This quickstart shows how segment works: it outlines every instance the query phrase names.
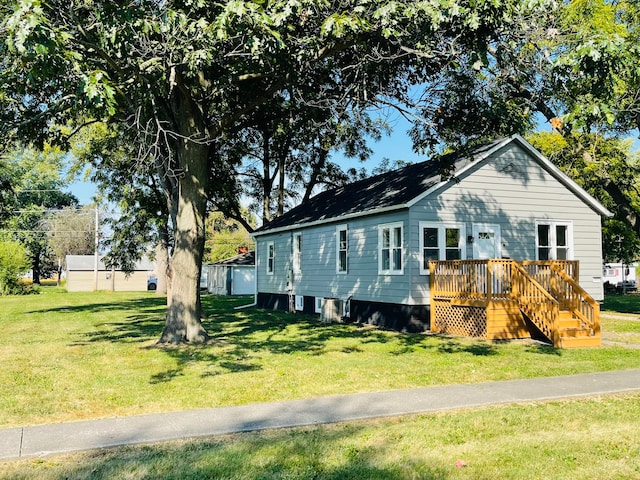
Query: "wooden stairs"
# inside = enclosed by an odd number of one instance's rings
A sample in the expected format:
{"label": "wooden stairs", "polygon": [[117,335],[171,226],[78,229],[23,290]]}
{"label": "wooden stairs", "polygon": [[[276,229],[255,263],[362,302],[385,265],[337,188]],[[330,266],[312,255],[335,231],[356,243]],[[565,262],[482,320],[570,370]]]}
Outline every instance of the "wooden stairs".
{"label": "wooden stairs", "polygon": [[[513,297],[519,304],[523,314],[527,316],[543,335],[547,337],[556,348],[574,348],[597,347],[601,345],[599,314],[599,304],[578,284],[577,279],[567,273],[567,268],[552,262],[543,267],[537,262],[523,262],[514,264],[512,277],[516,286],[513,291]],[[535,301],[536,308],[531,308],[531,300]]]}
{"label": "wooden stairs", "polygon": [[559,312],[558,325],[557,346],[554,338],[554,345],[560,348],[574,348],[597,347],[601,345],[601,337],[600,332],[593,329],[587,326],[569,310],[562,310]]}

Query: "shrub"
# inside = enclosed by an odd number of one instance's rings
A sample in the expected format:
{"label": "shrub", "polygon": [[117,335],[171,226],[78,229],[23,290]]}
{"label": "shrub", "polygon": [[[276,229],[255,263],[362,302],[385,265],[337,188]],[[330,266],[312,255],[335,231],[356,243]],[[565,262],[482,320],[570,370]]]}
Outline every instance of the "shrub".
{"label": "shrub", "polygon": [[21,276],[28,271],[30,265],[26,250],[20,243],[12,241],[0,241],[0,295],[22,294],[27,293],[28,289],[20,280]]}

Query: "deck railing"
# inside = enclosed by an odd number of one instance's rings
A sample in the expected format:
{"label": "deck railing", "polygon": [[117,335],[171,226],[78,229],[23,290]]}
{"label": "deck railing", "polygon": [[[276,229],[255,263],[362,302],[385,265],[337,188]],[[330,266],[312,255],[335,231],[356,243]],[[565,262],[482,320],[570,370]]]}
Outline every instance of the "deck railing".
{"label": "deck railing", "polygon": [[560,310],[570,310],[576,318],[594,334],[599,333],[599,304],[577,283],[579,265],[577,261],[533,261],[519,262],[509,259],[492,259],[490,260],[471,260],[437,261],[430,262],[431,292],[432,297],[468,300],[473,300],[476,305],[487,305],[492,301],[512,299],[518,302],[521,309],[546,336],[556,344],[558,340]]}

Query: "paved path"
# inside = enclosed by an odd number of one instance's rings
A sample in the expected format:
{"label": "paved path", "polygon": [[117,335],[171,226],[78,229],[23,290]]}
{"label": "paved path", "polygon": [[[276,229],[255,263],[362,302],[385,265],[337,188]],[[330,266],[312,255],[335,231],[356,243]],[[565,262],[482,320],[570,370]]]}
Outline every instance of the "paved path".
{"label": "paved path", "polygon": [[330,423],[360,419],[385,417],[500,404],[584,397],[634,391],[640,391],[640,369],[555,377],[434,387],[406,390],[335,396],[302,400],[178,412],[16,428],[0,430],[0,459],[13,459],[48,455],[115,446],[278,428]]}

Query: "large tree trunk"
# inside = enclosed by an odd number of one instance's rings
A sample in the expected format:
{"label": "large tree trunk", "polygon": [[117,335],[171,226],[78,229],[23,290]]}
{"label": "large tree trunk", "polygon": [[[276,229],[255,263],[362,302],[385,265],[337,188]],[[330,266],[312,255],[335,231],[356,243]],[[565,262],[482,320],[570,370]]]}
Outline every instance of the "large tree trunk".
{"label": "large tree trunk", "polygon": [[179,189],[174,251],[170,261],[169,275],[171,283],[165,327],[160,340],[161,343],[202,343],[208,341],[208,335],[201,323],[202,312],[199,295],[199,278],[204,249],[205,233],[206,195],[200,181],[203,177],[195,172],[207,168],[207,149],[201,145],[190,144],[184,153],[189,159],[185,161],[190,167],[179,181]]}
{"label": "large tree trunk", "polygon": [[262,183],[263,187],[262,211],[263,221],[267,222],[271,220],[271,215],[270,211],[273,182],[270,169],[271,165],[270,150],[270,143],[269,141],[270,137],[269,133],[266,129],[262,132],[263,140],[263,157],[262,161],[263,165]]}
{"label": "large tree trunk", "polygon": [[169,258],[168,241],[166,233],[166,229],[160,229],[165,231],[160,233],[160,239],[155,249],[155,255],[157,267],[157,282],[156,295],[166,295],[168,291],[169,267]]}
{"label": "large tree trunk", "polygon": [[174,120],[184,136],[176,142],[175,156],[179,167],[177,187],[175,225],[175,236],[173,253],[170,260],[169,274],[171,286],[168,296],[168,305],[164,330],[159,343],[205,343],[209,337],[201,322],[202,311],[199,292],[199,278],[205,243],[205,221],[209,173],[208,171],[209,147],[203,140],[208,138],[198,108],[189,97],[188,92],[175,88],[172,108],[175,114]]}

